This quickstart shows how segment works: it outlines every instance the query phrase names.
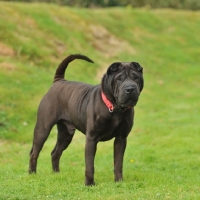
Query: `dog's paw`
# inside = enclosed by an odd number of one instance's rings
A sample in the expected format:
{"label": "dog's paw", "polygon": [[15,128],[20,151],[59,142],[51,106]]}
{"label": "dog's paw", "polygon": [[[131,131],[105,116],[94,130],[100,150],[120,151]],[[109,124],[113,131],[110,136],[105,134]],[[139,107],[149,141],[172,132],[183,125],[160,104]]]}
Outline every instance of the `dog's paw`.
{"label": "dog's paw", "polygon": [[93,181],[85,181],[85,186],[95,186],[95,182]]}

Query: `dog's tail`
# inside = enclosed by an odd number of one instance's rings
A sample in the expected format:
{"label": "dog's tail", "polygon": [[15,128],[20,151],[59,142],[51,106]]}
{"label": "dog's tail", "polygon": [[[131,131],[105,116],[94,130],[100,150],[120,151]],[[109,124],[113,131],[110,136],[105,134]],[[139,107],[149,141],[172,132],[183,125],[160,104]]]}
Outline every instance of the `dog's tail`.
{"label": "dog's tail", "polygon": [[89,62],[94,63],[92,60],[85,56],[80,54],[73,54],[71,55],[70,55],[63,60],[60,64],[57,69],[54,77],[54,81],[52,82],[60,81],[58,80],[64,79],[65,71],[67,67],[70,62],[76,59],[81,59]]}

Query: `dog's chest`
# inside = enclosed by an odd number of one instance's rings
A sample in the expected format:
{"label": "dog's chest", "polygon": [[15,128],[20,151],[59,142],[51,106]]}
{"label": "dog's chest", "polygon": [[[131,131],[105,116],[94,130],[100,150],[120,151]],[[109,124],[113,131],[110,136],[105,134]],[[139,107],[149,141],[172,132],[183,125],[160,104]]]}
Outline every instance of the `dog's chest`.
{"label": "dog's chest", "polygon": [[118,127],[122,120],[122,118],[120,117],[114,117],[111,119],[111,123],[109,124],[111,124],[113,128]]}
{"label": "dog's chest", "polygon": [[[123,127],[122,118],[120,117],[116,117],[116,116],[109,119],[98,120],[96,125],[97,125],[95,129],[97,134],[98,134],[100,142],[101,141],[106,141],[111,139],[117,136],[118,134],[124,132],[122,131]],[[100,128],[97,128],[98,127]]]}

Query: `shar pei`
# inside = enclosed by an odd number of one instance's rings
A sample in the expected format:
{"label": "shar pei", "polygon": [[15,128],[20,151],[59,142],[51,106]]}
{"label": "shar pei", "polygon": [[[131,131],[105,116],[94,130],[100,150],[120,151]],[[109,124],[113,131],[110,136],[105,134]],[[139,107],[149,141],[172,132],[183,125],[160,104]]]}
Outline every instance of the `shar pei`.
{"label": "shar pei", "polygon": [[127,139],[133,125],[134,117],[134,107],[137,103],[144,84],[143,77],[143,69],[138,62],[115,62],[109,66],[99,85],[92,85],[84,83],[72,81],[68,81],[64,79],[65,71],[69,63],[76,59],[81,59],[90,62],[94,62],[84,55],[74,54],[65,58],[60,64],[57,69],[54,77],[54,81],[48,92],[44,96],[41,101],[38,109],[37,120],[34,131],[33,144],[30,153],[29,173],[36,173],[37,160],[44,143],[47,139],[53,126],[57,125],[58,132],[56,145],[51,153],[52,165],[52,170],[59,173],[59,161],[63,152],[70,144],[74,135],[76,128],[86,136],[85,153],[85,185],[94,185],[94,160],[98,142],[103,141],[107,141],[114,138],[114,180],[117,181],[123,180],[123,160],[125,149],[126,149]]}

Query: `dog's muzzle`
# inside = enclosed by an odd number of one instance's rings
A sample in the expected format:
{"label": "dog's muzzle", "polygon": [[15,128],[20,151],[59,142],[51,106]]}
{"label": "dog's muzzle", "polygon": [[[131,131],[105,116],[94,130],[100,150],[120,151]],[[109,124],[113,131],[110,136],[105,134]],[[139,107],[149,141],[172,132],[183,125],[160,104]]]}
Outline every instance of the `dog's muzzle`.
{"label": "dog's muzzle", "polygon": [[119,88],[117,98],[117,102],[118,106],[123,107],[121,108],[127,107],[131,107],[135,106],[138,100],[140,92],[139,91],[138,84],[133,81],[127,81],[123,82]]}

